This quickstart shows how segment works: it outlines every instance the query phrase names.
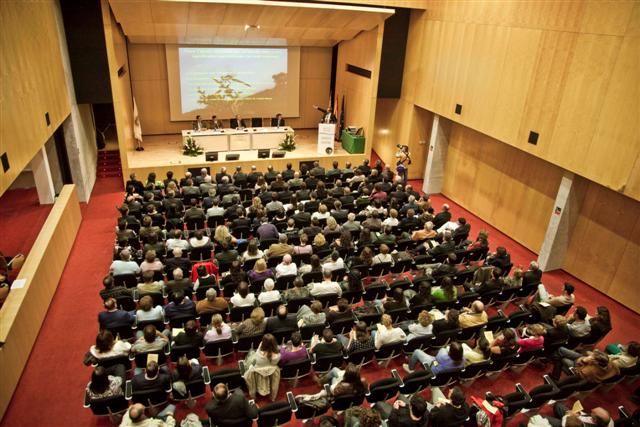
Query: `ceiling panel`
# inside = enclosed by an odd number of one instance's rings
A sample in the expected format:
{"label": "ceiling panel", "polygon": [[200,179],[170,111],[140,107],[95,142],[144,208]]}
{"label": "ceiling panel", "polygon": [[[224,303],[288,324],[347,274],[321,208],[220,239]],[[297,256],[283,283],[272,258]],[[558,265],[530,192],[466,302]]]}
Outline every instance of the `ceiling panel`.
{"label": "ceiling panel", "polygon": [[[241,0],[231,3],[194,1],[168,0],[109,0],[114,15],[131,41],[135,43],[169,43],[251,45],[331,46],[340,41],[350,39],[360,32],[372,29],[393,13],[392,9],[362,9],[355,6],[347,6],[300,3],[267,2],[256,0]],[[245,25],[254,26],[245,31]]]}

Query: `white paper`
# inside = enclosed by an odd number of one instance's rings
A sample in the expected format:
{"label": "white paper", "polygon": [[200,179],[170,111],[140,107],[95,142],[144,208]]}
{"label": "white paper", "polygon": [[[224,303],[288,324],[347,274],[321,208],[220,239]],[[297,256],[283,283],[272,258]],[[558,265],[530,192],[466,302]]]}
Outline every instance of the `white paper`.
{"label": "white paper", "polygon": [[11,290],[24,288],[24,287],[26,283],[26,279],[17,279],[12,283]]}

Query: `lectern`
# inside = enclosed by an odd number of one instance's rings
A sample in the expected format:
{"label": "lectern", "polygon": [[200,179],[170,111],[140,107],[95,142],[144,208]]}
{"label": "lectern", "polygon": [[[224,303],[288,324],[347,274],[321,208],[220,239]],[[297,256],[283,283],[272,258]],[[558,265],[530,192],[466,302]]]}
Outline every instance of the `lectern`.
{"label": "lectern", "polygon": [[317,153],[323,155],[332,155],[335,148],[334,144],[336,124],[319,123],[318,128],[318,136]]}

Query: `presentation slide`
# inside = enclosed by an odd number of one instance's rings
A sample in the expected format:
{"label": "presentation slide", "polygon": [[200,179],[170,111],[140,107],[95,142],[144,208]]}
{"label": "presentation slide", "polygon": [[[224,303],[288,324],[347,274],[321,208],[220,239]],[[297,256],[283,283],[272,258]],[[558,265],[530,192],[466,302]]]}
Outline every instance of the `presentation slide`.
{"label": "presentation slide", "polygon": [[220,119],[229,119],[238,114],[243,118],[260,117],[265,118],[272,117],[281,112],[285,117],[297,117],[299,113],[299,78],[300,56],[299,48],[174,46],[166,45],[171,121],[194,120],[197,114],[208,120],[214,114]]}

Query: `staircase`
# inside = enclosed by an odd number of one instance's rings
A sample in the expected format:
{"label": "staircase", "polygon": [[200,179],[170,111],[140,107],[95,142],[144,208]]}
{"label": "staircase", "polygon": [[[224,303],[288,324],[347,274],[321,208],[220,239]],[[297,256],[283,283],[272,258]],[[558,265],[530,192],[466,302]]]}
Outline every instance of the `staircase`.
{"label": "staircase", "polygon": [[106,150],[98,152],[97,167],[97,178],[114,177],[122,177],[122,172],[119,151],[115,150]]}

